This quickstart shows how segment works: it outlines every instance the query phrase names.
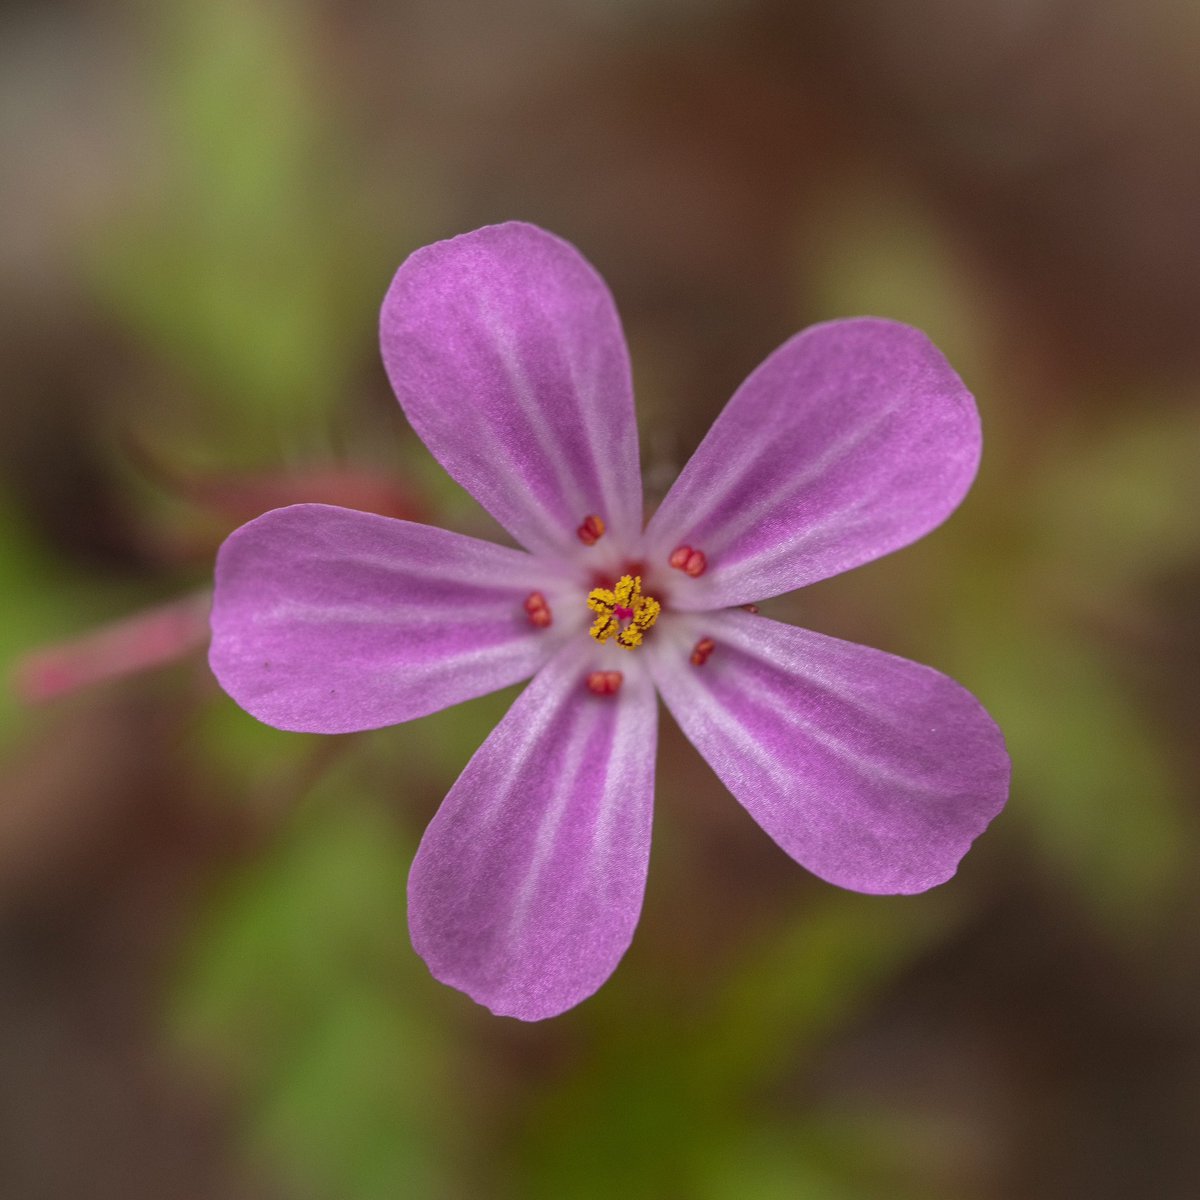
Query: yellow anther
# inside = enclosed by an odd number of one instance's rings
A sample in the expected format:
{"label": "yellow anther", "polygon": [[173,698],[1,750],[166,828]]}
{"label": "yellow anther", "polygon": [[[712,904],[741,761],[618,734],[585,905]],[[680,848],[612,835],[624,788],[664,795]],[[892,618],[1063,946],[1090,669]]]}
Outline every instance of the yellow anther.
{"label": "yellow anther", "polygon": [[611,590],[603,588],[597,588],[590,591],[587,601],[589,608],[598,613],[605,613],[611,615],[616,602],[614,594]]}
{"label": "yellow anther", "polygon": [[601,613],[595,620],[589,632],[592,637],[603,643],[619,630],[619,622],[610,614]]}
{"label": "yellow anther", "polygon": [[590,592],[587,599],[588,607],[597,614],[590,630],[591,636],[602,643],[615,636],[617,644],[630,651],[642,643],[645,632],[654,625],[661,611],[661,605],[655,598],[641,594],[641,577],[626,575],[620,578],[613,589],[597,588]]}
{"label": "yellow anther", "polygon": [[642,630],[647,630],[655,624],[661,611],[661,604],[652,597],[646,596],[642,598],[642,602],[636,609],[632,621],[633,625]]}
{"label": "yellow anther", "polygon": [[631,624],[631,625],[619,633],[616,638],[616,643],[623,648],[632,650],[641,644],[644,636],[642,631]]}

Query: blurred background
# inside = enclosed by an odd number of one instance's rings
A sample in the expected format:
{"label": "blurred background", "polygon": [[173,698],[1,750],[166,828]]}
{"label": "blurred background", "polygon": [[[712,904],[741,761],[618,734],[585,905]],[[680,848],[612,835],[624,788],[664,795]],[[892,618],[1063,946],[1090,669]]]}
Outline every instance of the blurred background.
{"label": "blurred background", "polygon": [[[0,570],[0,1126],[0,1194],[8,1200],[343,1200],[642,1197],[652,1200],[1172,1200],[1200,1196],[1200,469],[1200,9],[1184,0],[569,0],[293,0],[6,0],[0,7]],[[936,665],[973,689],[1007,732],[1016,770],[1011,803],[950,883],[919,898],[862,898],[816,882],[760,833],[672,726],[661,739],[654,857],[639,936],[611,983],[576,1011],[539,1026],[498,1019],[431,979],[408,945],[404,877],[424,824],[514,691],[381,733],[324,739],[262,728],[219,692],[204,663],[206,594],[216,545],[238,523],[281,503],[319,499],[491,534],[489,519],[441,474],[400,416],[377,359],[376,309],[397,264],[418,245],[508,217],[536,221],[575,242],[610,281],[631,341],[649,489],[660,497],[737,383],[784,337],[815,320],[871,312],[923,326],[978,395],[986,448],[979,482],[952,522],[909,550],[768,606],[770,614]]]}

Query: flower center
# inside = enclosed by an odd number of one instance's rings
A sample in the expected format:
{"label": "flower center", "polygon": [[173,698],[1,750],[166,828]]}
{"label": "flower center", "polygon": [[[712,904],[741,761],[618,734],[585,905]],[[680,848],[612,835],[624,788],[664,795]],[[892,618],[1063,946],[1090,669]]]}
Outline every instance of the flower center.
{"label": "flower center", "polygon": [[645,632],[654,625],[661,611],[661,605],[656,599],[641,592],[641,576],[623,575],[612,589],[599,587],[592,590],[587,597],[588,607],[597,614],[590,630],[591,636],[603,644],[615,636],[616,643],[625,649],[632,650],[642,643]]}

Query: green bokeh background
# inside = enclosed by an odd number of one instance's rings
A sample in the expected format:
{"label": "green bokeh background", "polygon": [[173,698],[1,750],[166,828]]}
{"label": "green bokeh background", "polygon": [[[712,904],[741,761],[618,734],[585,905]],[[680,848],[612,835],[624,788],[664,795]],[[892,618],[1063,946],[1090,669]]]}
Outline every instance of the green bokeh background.
{"label": "green bokeh background", "polygon": [[406,938],[405,873],[425,822],[516,690],[389,731],[324,740],[262,728],[218,692],[197,649],[164,666],[34,704],[14,685],[0,699],[0,1195],[20,1200],[95,1198],[833,1200],[1181,1200],[1200,1194],[1200,889],[1197,885],[1200,718],[1200,156],[1196,10],[1172,0],[881,5],[827,0],[575,0],[573,4],[75,0],[0,6],[0,282],[5,401],[0,412],[0,661],[22,676],[25,654],[205,588],[222,534],[272,503],[385,495],[389,509],[488,537],[492,522],[433,465],[391,399],[374,344],[377,305],[397,264],[418,245],[498,219],[535,220],[577,243],[612,285],[632,346],[647,480],[660,496],[737,383],[791,331],[834,316],[873,312],[922,326],[977,394],[986,440],[979,483],[951,522],[912,549],[769,605],[770,614],[927,662],[965,682],[1006,730],[1015,766],[1011,804],[948,885],[918,898],[871,898],[837,891],[805,875],[756,829],[672,726],[662,734],[651,881],[636,944],[602,993],[556,1021],[530,1026],[495,1018],[431,979]]}

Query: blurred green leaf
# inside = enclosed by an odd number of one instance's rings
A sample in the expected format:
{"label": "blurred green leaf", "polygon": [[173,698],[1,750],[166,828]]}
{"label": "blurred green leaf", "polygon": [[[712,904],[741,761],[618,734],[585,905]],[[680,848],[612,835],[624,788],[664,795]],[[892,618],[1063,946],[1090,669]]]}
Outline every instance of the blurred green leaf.
{"label": "blurred green leaf", "polygon": [[965,377],[971,377],[984,357],[985,333],[981,323],[981,293],[977,282],[971,278],[931,207],[897,174],[866,178],[834,174],[814,202],[816,209],[806,212],[805,229],[807,238],[800,252],[799,273],[819,319],[870,314],[906,322],[924,330]]}
{"label": "blurred green leaf", "polygon": [[248,1155],[267,1163],[302,1196],[323,1200],[445,1194],[443,1174],[455,1125],[449,1120],[442,1073],[449,1055],[436,1024],[408,996],[422,991],[425,972],[408,947],[404,894],[410,851],[386,816],[363,797],[351,757],[327,774],[272,847],[229,880],[197,934],[177,987],[173,1018],[178,1039],[205,1060],[223,1064],[243,1098]]}
{"label": "blurred green leaf", "polygon": [[1026,503],[1037,516],[1037,536],[1054,577],[1068,580],[1076,596],[1099,595],[1112,604],[1153,574],[1194,558],[1200,551],[1200,469],[1200,417],[1193,406],[1173,407],[1158,401],[1137,409],[1135,417],[1099,423],[1060,446]]}
{"label": "blurred green leaf", "polygon": [[1196,833],[1162,739],[1104,658],[1102,650],[1066,628],[1064,616],[1037,610],[1012,574],[990,572],[981,564],[972,589],[979,601],[960,607],[957,661],[1005,733],[1014,766],[1013,798],[1006,818],[1024,823],[1051,873],[1060,873],[1089,905],[1101,928],[1118,936],[1140,937],[1178,894]]}
{"label": "blurred green leaf", "polygon": [[[163,50],[155,75],[145,83],[160,145],[158,158],[151,157],[139,210],[93,250],[92,273],[100,295],[126,325],[148,341],[205,404],[202,413],[167,403],[191,449],[205,448],[227,468],[323,448],[373,327],[381,282],[371,222],[361,219],[342,140],[335,135],[333,99],[319,79],[312,12],[292,6],[216,0],[155,9]],[[165,407],[157,397],[154,415],[161,426]]]}
{"label": "blurred green leaf", "polygon": [[853,1154],[816,1153],[822,1136],[801,1108],[789,1123],[767,1120],[766,1097],[787,1078],[804,1072],[812,1054],[860,1016],[883,987],[952,926],[956,911],[938,895],[887,901],[837,892],[815,909],[803,911],[763,940],[731,973],[727,989],[705,1010],[695,1013],[631,1010],[619,1002],[620,988],[595,1000],[602,1050],[558,1090],[533,1108],[526,1125],[521,1196],[652,1197],[675,1194],[705,1197],[773,1197],[790,1185],[794,1196],[865,1197],[879,1194],[879,1174],[887,1177],[886,1195],[907,1197],[905,1180],[896,1174],[900,1158],[881,1145],[875,1154],[864,1141]]}

